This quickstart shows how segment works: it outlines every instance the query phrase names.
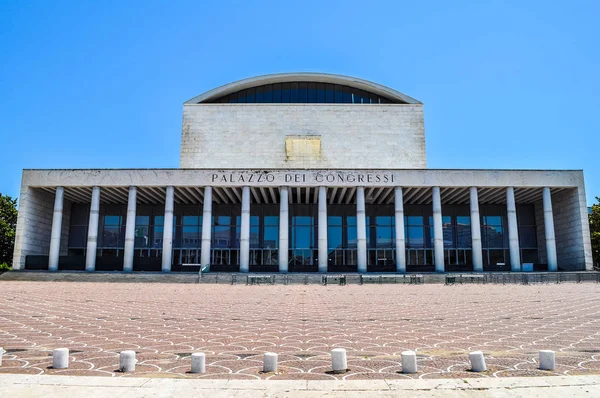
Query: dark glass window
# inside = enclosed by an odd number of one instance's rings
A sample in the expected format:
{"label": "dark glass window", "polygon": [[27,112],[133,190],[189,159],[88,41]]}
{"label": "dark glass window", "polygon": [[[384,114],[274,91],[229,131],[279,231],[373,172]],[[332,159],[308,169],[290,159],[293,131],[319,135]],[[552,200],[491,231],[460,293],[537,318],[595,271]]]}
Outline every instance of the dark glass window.
{"label": "dark glass window", "polygon": [[504,240],[504,231],[502,226],[487,225],[486,227],[487,247],[492,248],[501,248],[505,246],[503,244]]}
{"label": "dark glass window", "polygon": [[282,85],[279,83],[277,83],[272,85],[272,102],[275,103],[281,103],[283,102],[282,97]]}
{"label": "dark glass window", "polygon": [[[484,205],[480,207],[481,219],[481,229],[482,245],[484,249],[487,248],[493,249],[494,248],[504,248],[508,247],[508,238],[505,233],[505,226],[506,220],[505,209],[503,206],[491,205]],[[495,265],[490,261],[490,265]]]}
{"label": "dark glass window", "polygon": [[256,89],[255,88],[251,88],[247,90],[247,94],[246,101],[248,103],[257,103],[255,95],[256,91]]}
{"label": "dark glass window", "polygon": [[282,83],[281,86],[281,103],[289,103],[290,101],[290,83]]}
{"label": "dark glass window", "polygon": [[134,246],[137,248],[144,248],[149,247],[150,243],[150,216],[136,216],[136,221],[134,237]]}
{"label": "dark glass window", "polygon": [[[265,103],[271,103],[276,102],[273,100],[274,94],[273,95],[274,92],[273,85],[269,85],[265,86],[265,88],[263,94],[262,92],[263,98],[262,102]],[[257,94],[258,96],[258,92],[257,90]]]}
{"label": "dark glass window", "polygon": [[325,103],[325,84],[323,83],[317,83],[316,86],[316,102],[319,103]]}
{"label": "dark glass window", "polygon": [[335,96],[334,95],[334,85],[332,84],[325,84],[325,102],[328,103],[334,103]]}
{"label": "dark glass window", "polygon": [[299,83],[294,82],[290,84],[290,102],[293,103],[298,103],[299,101],[299,93],[298,86],[299,88]]}
{"label": "dark glass window", "polygon": [[[530,204],[522,204],[517,206],[519,233],[520,246],[522,249],[537,249],[537,229],[535,221],[535,212],[534,205]],[[530,251],[528,256],[530,259],[534,257],[532,253],[535,251]],[[537,258],[533,261],[522,261],[525,262],[537,262]],[[525,250],[521,251],[525,254]]]}
{"label": "dark glass window", "polygon": [[230,206],[214,206],[212,228],[213,226],[212,237],[212,248],[234,248],[239,247],[239,236],[235,231],[239,231],[237,223],[237,217],[232,217],[229,215],[231,210]]}
{"label": "dark glass window", "polygon": [[210,102],[217,103],[332,103],[376,104],[393,102],[388,99],[372,93],[349,86],[312,82],[287,82],[262,85],[238,91],[216,99]]}
{"label": "dark glass window", "polygon": [[163,242],[164,220],[164,216],[154,216],[154,227],[152,245],[155,248],[162,248]]}
{"label": "dark glass window", "polygon": [[289,237],[290,241],[290,249],[311,249],[316,247],[316,207],[312,205],[295,205],[290,207],[290,212],[291,216],[289,225],[290,229]]}
{"label": "dark glass window", "polygon": [[243,91],[238,92],[237,98],[237,102],[240,103],[246,103],[246,98],[247,94],[246,90],[241,90]]}
{"label": "dark glass window", "polygon": [[519,231],[520,247],[523,248],[537,248],[537,234],[536,227],[526,226],[522,226],[524,227],[519,227]]}
{"label": "dark glass window", "polygon": [[424,229],[421,225],[420,227],[414,226],[409,226],[407,232],[408,243],[408,247],[424,247]]}
{"label": "dark glass window", "polygon": [[456,216],[456,239],[458,248],[471,248],[472,244],[471,233],[471,220],[469,216]]}
{"label": "dark glass window", "polygon": [[342,102],[345,103],[353,103],[352,98],[352,89],[349,87],[343,86],[342,89]]}
{"label": "dark glass window", "polygon": [[307,83],[305,82],[300,82],[298,85],[298,101],[296,102],[303,103],[308,103],[308,92]]}
{"label": "dark glass window", "polygon": [[518,224],[522,225],[535,226],[535,216],[534,209],[533,205],[527,204],[522,205],[517,205],[518,219]]}
{"label": "dark glass window", "polygon": [[334,102],[337,103],[343,103],[344,101],[342,86],[338,85],[334,85]]}
{"label": "dark glass window", "polygon": [[259,86],[261,87],[256,87],[256,103],[259,104],[265,102],[265,97],[264,93],[265,89],[265,86]]}
{"label": "dark glass window", "polygon": [[454,230],[451,216],[442,216],[443,241],[445,248],[450,248],[454,247]]}
{"label": "dark glass window", "polygon": [[370,104],[369,93],[366,92],[362,90],[360,92],[361,101],[359,101],[363,104]]}
{"label": "dark glass window", "polygon": [[357,226],[356,217],[354,216],[348,216],[346,220],[348,225],[347,230],[347,246],[350,248],[356,248],[357,246]]}
{"label": "dark glass window", "polygon": [[103,226],[102,243],[101,247],[106,247],[110,248],[115,247],[122,247],[124,242],[123,241],[121,234],[122,223],[123,217],[114,215],[105,215],[103,219]]}
{"label": "dark glass window", "polygon": [[[357,259],[357,229],[356,206],[352,205],[330,205],[328,208],[328,250],[329,248],[328,258],[329,264],[333,266],[341,266],[356,265]],[[369,219],[367,216],[366,220],[367,232],[369,229]],[[367,234],[367,240],[369,235]]]}
{"label": "dark glass window", "polygon": [[263,229],[264,233],[263,240],[263,248],[277,248],[279,245],[279,216],[271,215],[265,215],[263,219]]}
{"label": "dark glass window", "polygon": [[[201,247],[202,229],[202,216],[192,215],[185,215],[177,219],[181,221],[181,225],[177,226],[181,228],[181,234],[180,245],[176,245],[185,248],[197,248]],[[199,208],[197,208],[196,213],[198,212]]]}
{"label": "dark glass window", "polygon": [[328,216],[328,232],[327,230],[328,245],[329,249],[343,248],[343,235],[342,216]]}
{"label": "dark glass window", "polygon": [[423,217],[421,216],[407,216],[406,219],[406,223],[410,225],[423,225]]}
{"label": "dark glass window", "polygon": [[89,205],[87,204],[73,203],[71,209],[71,225],[87,225],[90,217],[90,212]]}
{"label": "dark glass window", "polygon": [[69,239],[68,244],[69,248],[85,248],[87,244],[88,225],[90,212],[88,204],[73,203],[71,207],[71,215],[69,233]]}
{"label": "dark glass window", "polygon": [[87,244],[87,225],[77,226],[70,226],[69,235],[69,248],[85,248]]}
{"label": "dark glass window", "polygon": [[367,209],[369,212],[373,214],[373,216],[368,218],[372,224],[367,226],[367,230],[373,234],[374,242],[373,239],[368,239],[368,246],[378,248],[389,248],[394,247],[395,231],[395,220],[394,216],[388,215],[380,215],[386,212],[392,215],[392,210],[390,206],[382,206],[380,207]]}
{"label": "dark glass window", "polygon": [[[250,240],[250,248],[261,248],[260,241],[260,216],[250,216],[250,234],[249,238]],[[240,218],[240,225],[241,223],[241,216]]]}
{"label": "dark glass window", "polygon": [[307,102],[310,103],[316,103],[317,101],[316,96],[317,98],[316,83],[308,83],[308,87]]}
{"label": "dark glass window", "polygon": [[256,88],[256,93],[255,95],[256,103],[261,103],[265,102],[264,99],[264,94],[265,86],[260,86]]}
{"label": "dark glass window", "polygon": [[[407,205],[405,208],[405,235],[407,248],[431,248],[433,239],[432,240],[433,228],[428,224],[432,221],[431,212],[431,206]],[[416,261],[420,264],[424,264],[424,258],[417,258]],[[422,253],[417,255],[420,256],[424,254]]]}

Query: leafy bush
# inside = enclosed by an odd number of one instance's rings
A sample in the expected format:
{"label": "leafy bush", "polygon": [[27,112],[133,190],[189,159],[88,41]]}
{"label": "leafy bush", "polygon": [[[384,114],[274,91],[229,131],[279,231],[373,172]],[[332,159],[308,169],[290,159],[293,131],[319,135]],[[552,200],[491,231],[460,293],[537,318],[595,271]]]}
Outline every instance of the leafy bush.
{"label": "leafy bush", "polygon": [[0,273],[7,271],[10,271],[12,268],[6,263],[0,263]]}
{"label": "leafy bush", "polygon": [[600,197],[596,197],[597,203],[592,205],[591,212],[589,215],[590,229],[593,262],[596,268],[600,266]]}
{"label": "leafy bush", "polygon": [[[16,203],[17,205],[17,200],[10,197],[11,196],[0,194],[0,272],[10,269],[12,262],[16,232],[17,214]],[[2,268],[8,265],[8,269]]]}

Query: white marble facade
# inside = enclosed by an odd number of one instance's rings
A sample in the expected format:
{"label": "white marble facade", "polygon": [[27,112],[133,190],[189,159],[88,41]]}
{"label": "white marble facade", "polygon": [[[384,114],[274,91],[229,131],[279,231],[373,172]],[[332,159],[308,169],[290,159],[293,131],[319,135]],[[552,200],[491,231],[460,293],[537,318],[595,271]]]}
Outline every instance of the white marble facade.
{"label": "white marble facade", "polygon": [[[546,204],[544,215],[547,220],[549,210],[553,209],[553,217],[558,265],[563,269],[579,270],[591,269],[591,250],[582,171],[566,170],[543,171],[539,170],[437,170],[433,169],[411,170],[258,170],[126,169],[106,170],[25,170],[23,176],[14,263],[16,269],[23,268],[27,254],[48,255],[52,238],[53,220],[63,220],[53,242],[61,241],[59,250],[63,255],[68,234],[68,211],[56,215],[55,192],[64,192],[65,198],[61,208],[68,209],[69,202],[92,202],[92,193],[98,189],[104,199],[111,203],[127,203],[131,195],[131,187],[135,187],[147,203],[168,203],[168,190],[173,188],[173,199],[179,203],[204,203],[207,188],[220,189],[214,200],[243,204],[244,187],[266,203],[278,203],[282,188],[289,189],[293,194],[298,188],[310,193],[310,201],[317,204],[320,187],[340,198],[340,192],[354,193],[361,191],[371,206],[378,202],[372,196],[386,197],[385,203],[394,203],[394,192],[401,188],[405,193],[403,203],[430,203],[429,198],[437,192],[447,192],[440,195],[441,204],[470,203],[472,187],[481,193],[488,192],[482,203],[504,203],[507,189],[517,193],[516,203],[535,203],[541,210],[544,188],[552,188],[551,202]],[[538,240],[540,245],[546,245],[545,220],[540,218]]]}

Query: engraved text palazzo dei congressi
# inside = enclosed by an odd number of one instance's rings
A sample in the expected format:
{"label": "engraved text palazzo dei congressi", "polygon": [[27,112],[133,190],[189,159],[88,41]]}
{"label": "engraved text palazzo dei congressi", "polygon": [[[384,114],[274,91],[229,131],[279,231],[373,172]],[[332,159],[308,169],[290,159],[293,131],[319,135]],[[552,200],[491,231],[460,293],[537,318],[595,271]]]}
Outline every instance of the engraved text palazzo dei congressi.
{"label": "engraved text palazzo dei congressi", "polygon": [[238,184],[244,185],[249,184],[257,185],[264,184],[268,185],[277,184],[283,185],[290,184],[300,184],[304,183],[309,184],[334,184],[338,183],[343,184],[392,184],[396,182],[396,176],[392,173],[379,173],[375,172],[371,173],[341,172],[276,172],[259,171],[255,172],[230,172],[220,173],[216,172],[211,174],[211,183]]}

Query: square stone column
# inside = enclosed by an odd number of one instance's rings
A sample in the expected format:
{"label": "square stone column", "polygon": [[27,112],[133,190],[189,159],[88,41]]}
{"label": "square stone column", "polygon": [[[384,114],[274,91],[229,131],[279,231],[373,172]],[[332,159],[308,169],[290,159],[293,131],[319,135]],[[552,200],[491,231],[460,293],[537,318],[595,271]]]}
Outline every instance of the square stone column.
{"label": "square stone column", "polygon": [[327,214],[327,188],[321,185],[318,192],[318,272],[327,272],[328,268],[327,225],[328,225]]}
{"label": "square stone column", "polygon": [[123,272],[132,272],[133,270],[134,249],[135,237],[136,215],[136,206],[137,190],[135,186],[130,186],[129,188],[128,203],[126,224],[125,241],[124,249],[123,268]]}
{"label": "square stone column", "polygon": [[397,187],[394,189],[395,197],[395,238],[396,268],[397,272],[406,273],[406,263],[405,240],[404,210],[403,203],[403,191],[402,187]]}
{"label": "square stone column", "polygon": [[211,243],[212,221],[212,187],[208,186],[204,188],[203,203],[202,237],[201,250],[201,267],[210,266],[211,260]]}
{"label": "square stone column", "polygon": [[442,213],[440,189],[439,187],[433,187],[432,191],[434,234],[434,247],[435,269],[436,272],[445,272],[444,255],[443,230],[442,219]]}
{"label": "square stone column", "polygon": [[250,240],[249,242],[250,234],[250,187],[245,185],[242,189],[241,223],[240,240],[240,272],[249,273],[249,248]]}
{"label": "square stone column", "polygon": [[86,252],[86,272],[94,272],[95,270],[96,257],[99,222],[99,215],[100,199],[101,191],[99,186],[94,186],[92,191],[92,195],[90,209],[90,214],[88,228],[88,236]]}
{"label": "square stone column", "polygon": [[62,228],[63,209],[64,187],[57,187],[56,189],[54,206],[49,253],[49,262],[48,271],[57,271],[58,269],[60,252],[60,244]]}
{"label": "square stone column", "polygon": [[368,271],[367,254],[366,229],[366,217],[365,200],[364,187],[357,187],[356,191],[357,199],[357,253],[358,273],[365,273]]}
{"label": "square stone column", "polygon": [[289,252],[289,196],[288,187],[280,187],[280,204],[279,227],[279,243],[278,248],[279,268],[279,272],[286,273],[288,272]]}
{"label": "square stone column", "polygon": [[483,272],[482,244],[481,235],[480,216],[478,198],[478,192],[477,187],[470,187],[470,205],[471,225],[472,247],[472,251],[473,271],[478,272]]}
{"label": "square stone column", "polygon": [[169,185],[166,189],[165,206],[163,236],[162,261],[162,272],[170,272],[172,264],[173,231],[174,193],[174,187]]}
{"label": "square stone column", "polygon": [[549,187],[543,187],[543,200],[544,222],[545,237],[547,254],[548,271],[557,271],[557,255],[555,233],[553,211],[552,205],[551,192]]}
{"label": "square stone column", "polygon": [[507,213],[508,227],[509,245],[510,257],[511,271],[516,272],[521,271],[520,248],[519,245],[519,238],[517,218],[515,197],[514,196],[514,187],[507,187],[506,191],[507,199]]}

